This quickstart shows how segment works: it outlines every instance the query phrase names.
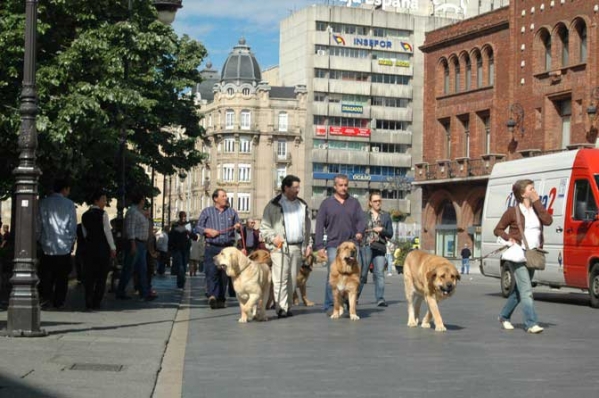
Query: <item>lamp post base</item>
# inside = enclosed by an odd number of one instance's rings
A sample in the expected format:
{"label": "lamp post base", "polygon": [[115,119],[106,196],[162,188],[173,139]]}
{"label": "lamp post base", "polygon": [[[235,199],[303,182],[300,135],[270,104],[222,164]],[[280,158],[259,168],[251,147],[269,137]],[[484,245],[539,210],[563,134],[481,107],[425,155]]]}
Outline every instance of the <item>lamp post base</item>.
{"label": "lamp post base", "polygon": [[45,337],[49,334],[45,331],[45,329],[41,329],[37,331],[23,330],[12,330],[2,329],[4,330],[0,330],[0,336],[5,337]]}

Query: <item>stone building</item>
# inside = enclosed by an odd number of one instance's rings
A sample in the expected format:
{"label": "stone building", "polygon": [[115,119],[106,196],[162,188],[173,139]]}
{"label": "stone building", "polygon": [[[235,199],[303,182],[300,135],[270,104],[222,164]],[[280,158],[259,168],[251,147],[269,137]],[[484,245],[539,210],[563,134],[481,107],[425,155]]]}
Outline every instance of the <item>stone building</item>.
{"label": "stone building", "polygon": [[202,124],[206,131],[205,139],[197,144],[200,150],[209,156],[206,162],[186,173],[168,178],[164,185],[167,196],[165,215],[175,221],[179,211],[185,210],[191,218],[197,218],[202,209],[212,205],[211,193],[219,187],[227,191],[232,207],[236,209],[242,219],[248,218],[261,219],[266,204],[279,191],[282,178],[288,174],[294,174],[305,182],[305,130],[306,88],[301,85],[286,87],[269,85],[262,77],[260,66],[245,40],[241,39],[228,56],[219,75],[210,66],[202,73],[207,79],[194,90],[199,110],[203,116]]}
{"label": "stone building", "polygon": [[421,49],[425,55],[425,76],[423,148],[423,161],[415,165],[415,185],[422,187],[423,197],[421,245],[425,249],[447,257],[456,257],[464,243],[474,244],[474,256],[479,254],[481,216],[488,177],[495,163],[545,153],[595,145],[597,133],[597,103],[599,99],[598,31],[599,5],[595,2],[583,0],[532,1],[513,1],[509,6],[428,33]]}

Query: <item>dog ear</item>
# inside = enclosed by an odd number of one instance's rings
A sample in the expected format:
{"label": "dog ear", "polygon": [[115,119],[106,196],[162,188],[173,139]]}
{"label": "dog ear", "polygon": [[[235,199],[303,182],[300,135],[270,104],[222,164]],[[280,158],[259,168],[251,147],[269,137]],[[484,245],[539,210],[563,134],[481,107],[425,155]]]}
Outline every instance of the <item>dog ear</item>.
{"label": "dog ear", "polygon": [[235,261],[236,261],[237,265],[237,271],[239,271],[243,268],[247,267],[252,260],[251,260],[240,251],[239,251]]}
{"label": "dog ear", "polygon": [[437,274],[435,269],[431,270],[426,273],[426,280],[431,282],[435,279]]}

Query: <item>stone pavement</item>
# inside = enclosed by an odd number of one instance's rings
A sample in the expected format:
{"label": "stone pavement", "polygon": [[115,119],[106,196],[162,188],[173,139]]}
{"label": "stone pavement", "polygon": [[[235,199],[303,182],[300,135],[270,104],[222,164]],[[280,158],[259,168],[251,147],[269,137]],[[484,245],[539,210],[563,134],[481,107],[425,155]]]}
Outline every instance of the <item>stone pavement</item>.
{"label": "stone pavement", "polygon": [[[158,299],[152,302],[142,302],[134,299],[125,301],[115,300],[113,294],[107,293],[103,309],[95,312],[83,312],[83,286],[71,283],[66,308],[60,311],[43,311],[41,316],[42,326],[50,335],[42,338],[12,338],[0,337],[0,397],[22,398],[35,397],[57,398],[70,397],[79,398],[103,396],[136,398],[148,398],[152,396],[165,351],[183,294],[181,290],[176,289],[175,276],[156,277],[153,284],[159,295]],[[6,328],[6,310],[0,310],[0,328]]]}

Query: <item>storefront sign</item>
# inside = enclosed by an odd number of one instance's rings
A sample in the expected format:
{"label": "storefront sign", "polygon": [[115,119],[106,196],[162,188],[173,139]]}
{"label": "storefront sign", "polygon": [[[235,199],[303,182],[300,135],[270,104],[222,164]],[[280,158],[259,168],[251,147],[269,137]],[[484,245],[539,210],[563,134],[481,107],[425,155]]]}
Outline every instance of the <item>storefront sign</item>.
{"label": "storefront sign", "polygon": [[363,113],[363,107],[362,105],[350,104],[341,104],[341,111],[344,113],[360,114]]}
{"label": "storefront sign", "polygon": [[409,67],[410,67],[410,63],[409,61],[379,58],[378,60],[378,64],[381,65],[388,66]]}
{"label": "storefront sign", "polygon": [[[384,9],[390,7],[408,9],[416,10],[419,7],[418,0],[337,0],[345,4],[349,7],[353,5],[358,5],[362,4],[378,6],[382,5]],[[439,0],[434,0],[433,5],[434,3]]]}
{"label": "storefront sign", "polygon": [[355,181],[369,181],[371,180],[371,176],[367,174],[354,174],[351,178]]}
{"label": "storefront sign", "polygon": [[367,128],[352,127],[348,127],[330,126],[329,129],[329,134],[332,135],[353,136],[360,137],[370,137],[371,133],[371,130]]}
{"label": "storefront sign", "polygon": [[315,135],[318,136],[326,136],[326,126],[322,125],[316,125],[314,126],[315,130]]}
{"label": "storefront sign", "polygon": [[378,47],[382,48],[386,48],[388,49],[392,47],[392,42],[390,41],[376,39],[362,38],[354,38],[354,45],[357,46],[371,47],[373,48]]}

